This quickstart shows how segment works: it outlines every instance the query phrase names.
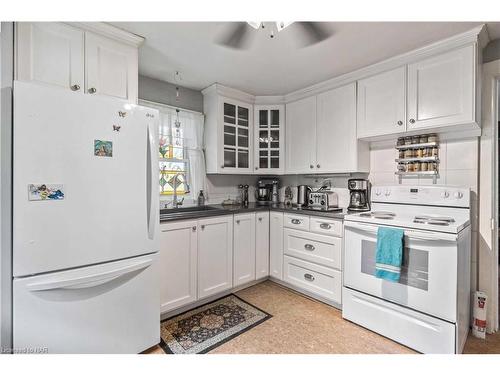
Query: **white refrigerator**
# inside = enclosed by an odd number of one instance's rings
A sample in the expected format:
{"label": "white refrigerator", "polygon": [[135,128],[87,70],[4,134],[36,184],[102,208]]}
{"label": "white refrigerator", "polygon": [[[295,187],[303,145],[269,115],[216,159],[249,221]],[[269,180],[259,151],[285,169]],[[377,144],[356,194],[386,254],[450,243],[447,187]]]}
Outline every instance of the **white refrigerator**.
{"label": "white refrigerator", "polygon": [[157,264],[159,217],[158,173],[157,152],[158,114],[156,110],[131,104],[121,100],[18,81],[14,83],[13,202],[13,346],[21,352],[76,353],[138,353],[158,343],[160,332],[159,278]]}

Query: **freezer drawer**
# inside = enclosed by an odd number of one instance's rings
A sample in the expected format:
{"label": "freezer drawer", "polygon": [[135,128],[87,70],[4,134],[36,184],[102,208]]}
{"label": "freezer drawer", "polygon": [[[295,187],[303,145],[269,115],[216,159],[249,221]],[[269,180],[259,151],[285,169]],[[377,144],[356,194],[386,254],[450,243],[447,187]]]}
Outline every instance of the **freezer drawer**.
{"label": "freezer drawer", "polygon": [[428,354],[455,354],[455,325],[450,323],[400,306],[344,287],[343,292],[343,309],[342,314],[343,318],[351,321],[400,343],[420,352]]}
{"label": "freezer drawer", "polygon": [[50,353],[138,353],[158,343],[160,332],[159,276],[156,263],[157,253],[89,267],[23,278],[14,280],[13,293],[13,329],[14,349],[34,348],[45,348]]}

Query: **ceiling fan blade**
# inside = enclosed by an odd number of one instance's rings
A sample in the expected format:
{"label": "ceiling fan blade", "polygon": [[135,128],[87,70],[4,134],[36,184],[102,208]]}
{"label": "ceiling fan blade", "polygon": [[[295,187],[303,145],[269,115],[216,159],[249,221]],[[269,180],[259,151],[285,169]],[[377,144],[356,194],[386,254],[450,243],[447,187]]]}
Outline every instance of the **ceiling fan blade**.
{"label": "ceiling fan blade", "polygon": [[234,49],[244,49],[248,47],[251,38],[251,34],[256,32],[255,30],[245,22],[232,22],[227,26],[226,26],[224,31],[220,37],[215,41],[220,45]]}
{"label": "ceiling fan blade", "polygon": [[299,42],[303,47],[315,44],[325,40],[329,38],[333,33],[333,32],[326,27],[328,23],[322,22],[296,22],[297,25],[301,27],[302,31],[302,35]]}

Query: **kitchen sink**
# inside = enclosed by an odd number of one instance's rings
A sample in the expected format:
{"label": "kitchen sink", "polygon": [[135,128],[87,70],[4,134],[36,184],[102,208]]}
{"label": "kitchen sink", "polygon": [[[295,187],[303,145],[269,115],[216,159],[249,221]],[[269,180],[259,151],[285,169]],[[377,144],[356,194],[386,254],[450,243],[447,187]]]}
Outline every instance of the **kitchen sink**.
{"label": "kitchen sink", "polygon": [[224,210],[220,208],[211,206],[194,206],[190,207],[184,207],[164,209],[160,209],[160,220],[166,220],[176,218],[187,218],[204,216],[205,213],[213,214],[217,211],[224,212]]}

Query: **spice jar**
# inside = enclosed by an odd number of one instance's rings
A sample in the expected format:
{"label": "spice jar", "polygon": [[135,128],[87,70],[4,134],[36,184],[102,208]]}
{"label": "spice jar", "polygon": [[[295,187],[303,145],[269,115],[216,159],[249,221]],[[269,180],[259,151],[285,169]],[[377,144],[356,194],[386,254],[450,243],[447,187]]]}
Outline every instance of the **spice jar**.
{"label": "spice jar", "polygon": [[428,170],[431,171],[437,171],[437,163],[435,162],[429,162],[428,165]]}
{"label": "spice jar", "polygon": [[432,147],[431,151],[431,155],[429,156],[438,156],[438,148],[436,147]]}
{"label": "spice jar", "polygon": [[416,154],[415,156],[420,158],[423,157],[423,153],[424,149],[418,149],[416,150]]}
{"label": "spice jar", "polygon": [[399,137],[397,140],[397,146],[400,146],[405,145],[405,138],[403,137]]}
{"label": "spice jar", "polygon": [[420,135],[420,138],[419,143],[427,143],[428,141],[428,135]]}
{"label": "spice jar", "polygon": [[405,157],[405,150],[399,150],[399,159],[404,159]]}
{"label": "spice jar", "polygon": [[411,139],[411,143],[414,144],[418,144],[420,141],[420,136],[412,136]]}
{"label": "spice jar", "polygon": [[402,163],[398,164],[398,168],[397,166],[399,172],[406,172],[407,170],[406,164]]}
{"label": "spice jar", "polygon": [[409,137],[404,137],[404,141],[405,143],[403,144],[407,145],[411,145],[412,139],[412,137],[408,136]]}
{"label": "spice jar", "polygon": [[437,134],[429,134],[428,136],[428,140],[429,144],[431,142],[436,142],[438,141],[438,137]]}
{"label": "spice jar", "polygon": [[410,163],[408,163],[407,166],[407,172],[414,172],[414,163],[412,162]]}
{"label": "spice jar", "polygon": [[414,162],[413,165],[414,163],[413,169],[416,173],[417,172],[421,171],[421,163],[419,162]]}
{"label": "spice jar", "polygon": [[404,151],[404,158],[413,158],[414,156],[414,150],[412,149],[408,149]]}
{"label": "spice jar", "polygon": [[424,171],[428,171],[428,162],[421,162],[420,165],[421,171],[426,172]]}

